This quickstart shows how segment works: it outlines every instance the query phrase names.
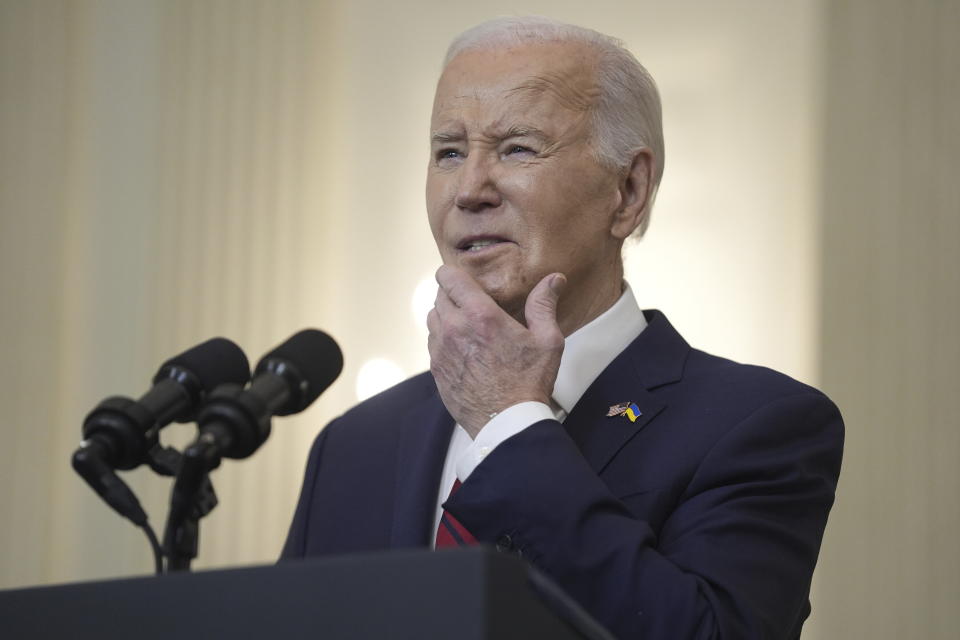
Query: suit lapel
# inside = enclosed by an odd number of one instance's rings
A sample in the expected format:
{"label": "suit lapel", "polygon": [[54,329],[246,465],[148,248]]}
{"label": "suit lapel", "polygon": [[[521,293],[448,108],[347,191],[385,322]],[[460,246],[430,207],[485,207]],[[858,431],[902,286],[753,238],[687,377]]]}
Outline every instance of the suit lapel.
{"label": "suit lapel", "polygon": [[[613,384],[599,384],[611,369],[607,369],[586,392],[563,424],[595,472],[600,474],[621,448],[652,421],[666,407],[635,382],[631,385],[628,380],[618,380]],[[634,402],[642,413],[633,423],[625,416],[606,417],[609,407],[622,402]]]}
{"label": "suit lapel", "polygon": [[391,533],[391,548],[429,545],[439,483],[454,423],[435,390],[432,397],[410,413],[399,427],[402,431],[398,451],[393,525]]}
{"label": "suit lapel", "polygon": [[[570,413],[564,425],[593,469],[600,474],[626,443],[649,425],[667,406],[649,390],[680,380],[690,347],[659,311],[646,311],[648,326],[601,374],[590,386]],[[626,416],[606,417],[610,406],[624,402],[634,402],[641,411],[640,417],[632,423]]]}

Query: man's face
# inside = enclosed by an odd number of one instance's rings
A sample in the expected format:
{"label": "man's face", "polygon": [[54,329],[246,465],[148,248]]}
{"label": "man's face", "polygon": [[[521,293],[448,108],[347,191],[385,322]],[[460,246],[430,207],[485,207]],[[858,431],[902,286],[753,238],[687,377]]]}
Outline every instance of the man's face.
{"label": "man's face", "polygon": [[[598,95],[592,71],[595,54],[580,44],[568,43],[538,43],[509,49],[465,51],[448,64],[438,84],[431,123],[431,157],[425,190],[430,225],[444,263],[465,269],[509,314],[520,319],[527,295],[540,279],[553,272],[565,273],[568,283],[560,313],[590,319],[592,306],[609,306],[620,292],[620,239],[610,231],[615,212],[622,203],[617,174],[597,164],[591,144],[589,110]],[[575,317],[566,325],[580,326]]]}

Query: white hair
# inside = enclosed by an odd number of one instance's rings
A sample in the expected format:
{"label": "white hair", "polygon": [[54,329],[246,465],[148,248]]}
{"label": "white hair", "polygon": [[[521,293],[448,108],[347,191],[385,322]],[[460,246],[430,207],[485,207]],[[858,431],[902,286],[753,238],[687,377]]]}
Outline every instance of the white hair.
{"label": "white hair", "polygon": [[467,50],[517,46],[534,42],[576,42],[586,44],[599,54],[596,77],[601,96],[591,110],[593,146],[599,162],[616,170],[625,170],[630,167],[637,152],[644,147],[649,148],[653,155],[652,189],[643,220],[635,233],[638,238],[646,231],[658,186],[663,172],[664,158],[661,106],[658,90],[652,77],[620,40],[590,29],[560,22],[545,17],[530,16],[495,18],[476,25],[456,37],[449,46],[443,67],[459,54]]}

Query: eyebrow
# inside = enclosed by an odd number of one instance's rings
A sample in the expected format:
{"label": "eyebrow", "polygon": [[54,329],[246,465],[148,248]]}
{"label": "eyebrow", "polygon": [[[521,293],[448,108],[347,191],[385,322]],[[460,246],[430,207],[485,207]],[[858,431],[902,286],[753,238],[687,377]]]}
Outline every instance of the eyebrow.
{"label": "eyebrow", "polygon": [[546,143],[550,138],[546,133],[536,127],[520,125],[511,126],[501,137],[503,139],[508,139],[518,137],[532,137]]}
{"label": "eyebrow", "polygon": [[431,136],[431,143],[447,143],[460,141],[464,139],[464,135],[460,133],[452,133],[434,132]]}
{"label": "eyebrow", "polygon": [[[544,132],[536,127],[523,125],[515,125],[510,127],[501,134],[490,135],[490,137],[502,140],[519,137],[532,137],[544,142],[550,141],[549,136]],[[434,132],[431,136],[431,142],[439,144],[462,141],[466,136],[462,133],[456,133]]]}

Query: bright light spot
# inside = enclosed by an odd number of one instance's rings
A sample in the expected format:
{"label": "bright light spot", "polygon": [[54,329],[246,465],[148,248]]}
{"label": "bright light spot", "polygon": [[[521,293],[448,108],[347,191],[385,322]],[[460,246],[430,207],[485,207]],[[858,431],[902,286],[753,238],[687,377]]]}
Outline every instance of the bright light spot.
{"label": "bright light spot", "polygon": [[392,386],[406,378],[403,370],[391,360],[383,358],[374,358],[364,363],[358,372],[355,389],[358,399],[362,401]]}
{"label": "bright light spot", "polygon": [[423,279],[419,282],[414,291],[411,302],[411,310],[413,314],[415,324],[425,333],[427,332],[426,325],[426,319],[435,302],[438,286],[432,275]]}

